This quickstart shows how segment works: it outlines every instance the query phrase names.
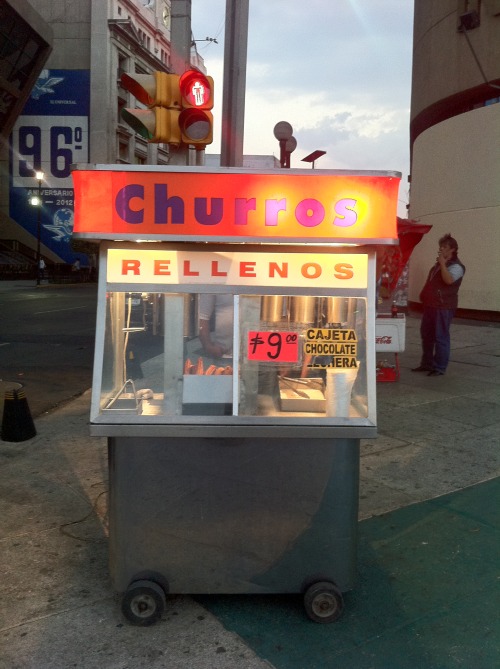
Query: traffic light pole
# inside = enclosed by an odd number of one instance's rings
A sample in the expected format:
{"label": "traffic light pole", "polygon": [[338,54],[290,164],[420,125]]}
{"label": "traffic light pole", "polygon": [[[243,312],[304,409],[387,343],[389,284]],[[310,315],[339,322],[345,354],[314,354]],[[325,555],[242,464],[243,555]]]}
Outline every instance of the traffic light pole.
{"label": "traffic light pole", "polygon": [[226,13],[224,63],[224,78],[223,89],[221,147],[221,166],[243,166],[243,148],[247,51],[249,0],[226,0]]}
{"label": "traffic light pole", "polygon": [[[174,73],[181,74],[187,70],[190,66],[191,34],[191,0],[171,0],[171,55],[172,69]],[[169,144],[169,155],[170,159],[169,164],[174,165],[189,165],[189,150],[187,146],[182,145],[177,148]]]}
{"label": "traffic light pole", "polygon": [[169,165],[173,165],[184,166],[189,165],[189,148],[185,145],[181,145],[178,147],[172,146],[174,145],[169,145]]}

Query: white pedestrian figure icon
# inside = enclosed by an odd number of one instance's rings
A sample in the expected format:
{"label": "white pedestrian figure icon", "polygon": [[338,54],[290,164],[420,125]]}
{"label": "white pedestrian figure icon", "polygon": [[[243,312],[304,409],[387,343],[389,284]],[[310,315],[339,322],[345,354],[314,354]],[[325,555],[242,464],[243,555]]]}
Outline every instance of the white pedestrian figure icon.
{"label": "white pedestrian figure icon", "polygon": [[198,106],[203,104],[205,95],[204,93],[205,87],[197,80],[192,87],[192,93],[195,100],[195,104]]}

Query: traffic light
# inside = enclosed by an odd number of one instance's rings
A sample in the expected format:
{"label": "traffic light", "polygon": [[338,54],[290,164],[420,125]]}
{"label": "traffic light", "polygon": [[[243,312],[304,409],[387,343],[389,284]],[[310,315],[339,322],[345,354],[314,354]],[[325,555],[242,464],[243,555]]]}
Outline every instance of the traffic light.
{"label": "traffic light", "polygon": [[179,75],[156,71],[151,74],[122,74],[121,81],[124,88],[137,98],[148,109],[122,109],[122,118],[128,124],[140,135],[152,143],[167,143],[178,146],[182,142],[179,124],[179,117],[181,110],[181,98],[179,84]]}
{"label": "traffic light", "polygon": [[213,139],[213,117],[210,111],[213,107],[214,82],[212,78],[203,74],[196,70],[188,70],[179,77],[179,86],[182,110],[179,116],[179,124],[182,141],[186,144],[192,145],[197,149],[203,149],[205,145],[212,143]]}
{"label": "traffic light", "polygon": [[122,119],[139,134],[150,142],[178,145],[182,143],[192,145],[198,150],[213,142],[213,117],[210,111],[213,106],[213,79],[196,70],[188,70],[183,75],[170,74],[158,71],[151,74],[121,74],[121,85],[147,107],[146,109],[122,109]]}

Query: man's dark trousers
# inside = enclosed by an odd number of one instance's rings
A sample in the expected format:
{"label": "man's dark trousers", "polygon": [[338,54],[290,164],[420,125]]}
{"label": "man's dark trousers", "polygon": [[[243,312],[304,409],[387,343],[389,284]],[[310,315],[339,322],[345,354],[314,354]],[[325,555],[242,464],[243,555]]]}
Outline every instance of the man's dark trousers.
{"label": "man's dark trousers", "polygon": [[454,309],[443,309],[432,307],[424,307],[420,329],[422,341],[422,348],[423,352],[421,362],[421,366],[426,368],[444,373],[448,365],[450,354],[450,327],[455,311]]}

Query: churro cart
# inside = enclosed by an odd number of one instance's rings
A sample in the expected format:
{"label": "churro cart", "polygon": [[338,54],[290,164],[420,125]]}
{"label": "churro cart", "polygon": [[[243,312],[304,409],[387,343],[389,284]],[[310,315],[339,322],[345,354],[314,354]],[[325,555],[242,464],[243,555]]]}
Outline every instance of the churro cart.
{"label": "churro cart", "polygon": [[109,504],[110,572],[126,617],[135,624],[150,625],[162,615],[168,593],[303,593],[306,615],[319,622],[335,621],[343,610],[343,595],[355,582],[360,438],[376,437],[375,318],[375,245],[397,245],[396,210],[399,173],[289,170],[261,172],[232,169],[97,166],[80,166],[73,172],[76,200],[74,235],[100,241],[97,330],[91,409],[91,435],[108,437],[110,492]]}

